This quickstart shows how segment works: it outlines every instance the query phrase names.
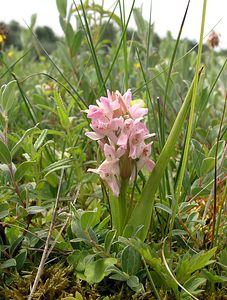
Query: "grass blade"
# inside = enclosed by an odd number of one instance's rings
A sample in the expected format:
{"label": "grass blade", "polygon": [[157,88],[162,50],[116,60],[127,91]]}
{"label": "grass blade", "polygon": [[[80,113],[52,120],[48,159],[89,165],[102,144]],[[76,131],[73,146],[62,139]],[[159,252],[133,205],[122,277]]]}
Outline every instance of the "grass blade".
{"label": "grass blade", "polygon": [[101,89],[105,94],[106,90],[105,83],[102,75],[100,66],[98,60],[92,38],[88,23],[85,10],[84,7],[83,2],[80,0],[83,16],[85,23],[85,28],[80,15],[74,0],[74,4],[76,8],[81,24],[85,33],[90,50],[93,60],[97,76]]}

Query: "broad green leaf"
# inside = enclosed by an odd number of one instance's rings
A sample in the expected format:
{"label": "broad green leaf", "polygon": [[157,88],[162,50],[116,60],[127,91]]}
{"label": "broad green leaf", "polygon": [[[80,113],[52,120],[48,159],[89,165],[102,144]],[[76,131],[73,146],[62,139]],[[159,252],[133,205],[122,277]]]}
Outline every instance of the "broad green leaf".
{"label": "broad green leaf", "polygon": [[215,163],[215,158],[211,157],[208,157],[204,159],[201,166],[201,175],[203,176],[207,175],[210,171],[214,169]]}
{"label": "broad green leaf", "polygon": [[100,210],[96,209],[92,211],[85,211],[81,216],[81,226],[83,230],[88,230],[88,229],[93,227],[99,223],[100,221]]}
{"label": "broad green leaf", "polygon": [[190,269],[191,273],[192,273],[197,270],[204,268],[207,265],[212,263],[214,262],[210,260],[214,255],[217,249],[217,247],[215,247],[205,252],[201,252],[199,253],[194,255],[190,260]]}
{"label": "broad green leaf", "polygon": [[115,265],[117,263],[117,259],[113,258],[101,258],[97,260],[90,262],[86,265],[86,268],[84,273],[86,277],[86,281],[90,284],[94,283],[98,283],[104,279],[104,277],[108,275],[110,273],[107,271],[107,267]]}
{"label": "broad green leaf", "polygon": [[133,275],[137,273],[141,265],[141,260],[140,255],[135,249],[130,246],[128,246],[123,250],[121,258],[122,270],[126,273],[130,275]]}
{"label": "broad green leaf", "polygon": [[11,162],[11,155],[9,150],[6,144],[1,140],[0,141],[0,162],[2,162],[4,164],[10,164]]}

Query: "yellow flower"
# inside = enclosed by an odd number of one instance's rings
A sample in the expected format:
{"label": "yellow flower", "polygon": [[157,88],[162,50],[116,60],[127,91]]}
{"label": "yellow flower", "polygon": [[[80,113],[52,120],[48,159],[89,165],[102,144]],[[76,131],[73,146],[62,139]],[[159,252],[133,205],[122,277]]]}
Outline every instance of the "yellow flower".
{"label": "yellow flower", "polygon": [[6,36],[4,34],[0,34],[0,44],[1,44],[6,40]]}
{"label": "yellow flower", "polygon": [[133,65],[135,69],[139,69],[140,68],[140,64],[138,63],[134,63]]}
{"label": "yellow flower", "polygon": [[12,50],[8,52],[7,55],[10,59],[11,58],[14,56],[14,50],[13,52]]}

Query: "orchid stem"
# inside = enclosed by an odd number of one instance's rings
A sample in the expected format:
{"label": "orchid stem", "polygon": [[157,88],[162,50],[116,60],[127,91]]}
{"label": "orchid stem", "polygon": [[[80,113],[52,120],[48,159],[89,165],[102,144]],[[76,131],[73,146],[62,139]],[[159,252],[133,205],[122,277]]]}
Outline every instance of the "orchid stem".
{"label": "orchid stem", "polygon": [[112,225],[112,229],[113,228],[117,230],[117,236],[122,235],[124,228],[127,223],[127,218],[128,214],[127,207],[127,196],[128,180],[123,180],[122,178],[119,197],[114,196],[110,195],[109,199],[111,212]]}
{"label": "orchid stem", "polygon": [[121,235],[122,234],[127,220],[126,220],[128,215],[127,208],[127,196],[128,180],[122,179],[119,198],[118,200],[119,210],[120,227],[119,230],[119,235]]}

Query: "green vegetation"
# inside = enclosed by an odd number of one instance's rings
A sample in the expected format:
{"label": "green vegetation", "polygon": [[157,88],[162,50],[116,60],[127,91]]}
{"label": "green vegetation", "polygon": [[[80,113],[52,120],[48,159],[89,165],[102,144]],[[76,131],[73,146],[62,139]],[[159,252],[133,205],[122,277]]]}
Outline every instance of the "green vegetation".
{"label": "green vegetation", "polygon": [[[206,37],[201,36],[199,46],[182,39],[180,28],[178,39],[174,40],[169,32],[162,40],[156,35],[154,25],[143,19],[141,9],[132,7],[129,13],[125,13],[124,1],[118,1],[111,11],[107,11],[92,1],[80,1],[80,5],[68,7],[67,0],[56,0],[60,23],[65,37],[57,37],[49,27],[35,27],[36,16],[32,17],[28,28],[22,28],[16,21],[6,25],[0,22],[0,221],[0,299],[106,299],[225,299],[227,288],[227,244],[226,119],[227,88],[226,83],[226,51],[218,51],[205,45]],[[106,181],[87,169],[98,169],[105,157],[97,142],[84,135],[91,130],[87,110],[90,105],[96,105],[96,100],[107,94],[107,90],[125,92],[129,87],[132,91],[133,105],[141,103],[149,110],[143,120],[150,133],[155,133],[150,157],[156,164],[152,173],[144,168],[137,172],[131,183],[124,186],[123,181],[119,198],[113,195]],[[135,18],[136,30],[128,28],[129,18]],[[121,13],[119,17],[115,12],[117,7]],[[205,4],[204,0],[203,22],[205,19]],[[137,165],[137,161],[133,159],[132,164]]]}

